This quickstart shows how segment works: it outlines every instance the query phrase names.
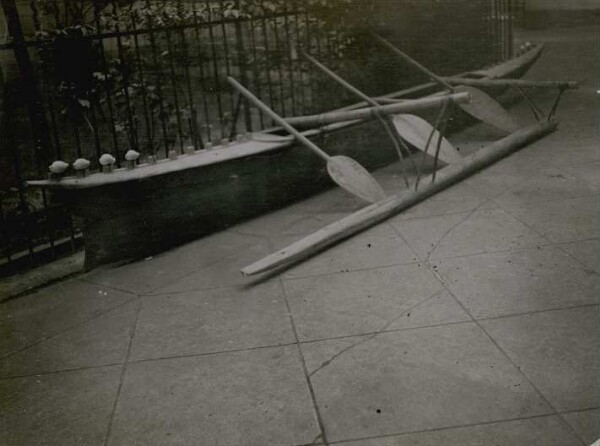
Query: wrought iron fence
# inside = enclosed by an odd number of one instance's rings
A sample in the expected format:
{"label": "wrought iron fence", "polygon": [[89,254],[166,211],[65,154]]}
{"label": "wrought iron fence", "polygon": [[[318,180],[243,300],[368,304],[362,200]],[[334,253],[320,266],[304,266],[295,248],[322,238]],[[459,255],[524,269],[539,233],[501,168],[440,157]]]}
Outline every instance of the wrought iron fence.
{"label": "wrought iron fence", "polygon": [[[351,74],[360,71],[346,52],[355,50],[357,36],[347,30],[350,25],[327,9],[332,2],[319,1],[211,0],[174,1],[150,0],[113,2],[100,0],[36,0],[26,4],[2,0],[11,38],[0,45],[0,58],[2,94],[0,153],[0,255],[4,260],[0,275],[35,264],[81,247],[77,222],[64,207],[50,203],[44,192],[24,188],[25,179],[45,176],[48,163],[58,158],[71,162],[78,158],[88,158],[96,168],[99,155],[111,152],[119,164],[127,150],[135,150],[147,156],[167,157],[170,151],[184,152],[188,148],[201,149],[237,134],[271,127],[273,123],[232,93],[225,79],[233,75],[282,115],[310,114],[348,104],[353,99],[316,72],[299,55],[299,49],[306,50],[331,67]],[[512,55],[511,6],[510,0],[484,0],[489,33],[497,54],[486,62],[502,60]],[[368,2],[356,2],[350,15],[369,15]],[[387,78],[385,88],[399,88],[406,85]]]}
{"label": "wrought iron fence", "polygon": [[518,11],[517,6],[519,6],[518,0],[492,0],[490,18],[494,35],[494,40],[496,44],[498,60],[504,60],[510,58],[513,54],[513,26],[516,12]]}

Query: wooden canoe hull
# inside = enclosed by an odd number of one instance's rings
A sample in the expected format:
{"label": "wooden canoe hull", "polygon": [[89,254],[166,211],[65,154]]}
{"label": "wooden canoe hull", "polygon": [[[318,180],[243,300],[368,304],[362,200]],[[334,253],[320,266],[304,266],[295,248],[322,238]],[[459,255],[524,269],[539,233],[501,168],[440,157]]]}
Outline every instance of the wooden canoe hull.
{"label": "wooden canoe hull", "polygon": [[[53,198],[69,205],[75,215],[82,217],[86,256],[86,268],[123,260],[141,258],[228,227],[246,219],[273,210],[335,185],[330,179],[324,161],[302,146],[294,144],[276,151],[249,157],[136,181],[83,189],[55,189]],[[327,152],[332,155],[343,154],[356,160],[369,169],[377,169],[397,160],[395,149],[373,121],[328,134]]]}

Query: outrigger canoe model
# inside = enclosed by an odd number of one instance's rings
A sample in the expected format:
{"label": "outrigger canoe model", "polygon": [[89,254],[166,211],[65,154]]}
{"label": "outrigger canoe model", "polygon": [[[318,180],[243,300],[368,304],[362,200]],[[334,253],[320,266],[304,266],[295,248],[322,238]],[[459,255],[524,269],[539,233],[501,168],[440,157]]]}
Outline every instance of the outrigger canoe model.
{"label": "outrigger canoe model", "polygon": [[[515,58],[485,69],[443,78],[437,76],[380,37],[374,37],[391,52],[427,74],[431,82],[376,98],[368,97],[310,56],[304,57],[359,98],[361,102],[338,110],[311,116],[283,117],[277,115],[249,90],[234,79],[228,79],[233,88],[281,126],[273,130],[243,135],[225,145],[136,166],[76,177],[51,175],[50,179],[30,181],[29,185],[51,189],[54,199],[68,204],[75,215],[82,217],[87,269],[107,263],[144,257],[233,225],[243,220],[278,208],[336,184],[365,202],[366,207],[281,251],[244,268],[242,273],[252,275],[286,266],[411,206],[556,128],[553,116],[563,90],[577,87],[575,82],[539,82],[519,80],[543,52],[543,45],[532,46]],[[542,119],[540,108],[532,107],[540,123],[528,126],[521,126],[495,99],[508,88],[518,89],[530,103],[531,98],[522,90],[529,87],[557,88],[559,92],[552,110]],[[505,132],[507,136],[467,157],[461,156],[443,135],[475,120],[483,121]],[[404,192],[388,196],[368,172],[399,161],[407,188]],[[428,178],[420,175],[423,157],[415,155],[415,149],[434,158],[434,171]],[[418,176],[411,178],[405,173],[409,162]],[[327,147],[319,147],[320,137],[328,134]]]}

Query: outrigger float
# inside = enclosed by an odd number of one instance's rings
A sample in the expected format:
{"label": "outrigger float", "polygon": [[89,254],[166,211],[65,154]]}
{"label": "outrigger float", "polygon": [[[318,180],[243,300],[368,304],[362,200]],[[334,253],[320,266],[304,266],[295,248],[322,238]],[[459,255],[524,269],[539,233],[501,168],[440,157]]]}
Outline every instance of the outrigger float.
{"label": "outrigger float", "polygon": [[[237,136],[236,140],[208,150],[194,151],[155,162],[136,165],[128,159],[129,168],[111,169],[110,160],[101,173],[71,177],[53,173],[48,180],[29,181],[29,185],[51,189],[55,198],[70,205],[74,214],[83,218],[87,269],[106,263],[144,257],[235,224],[243,220],[303,198],[335,183],[371,205],[243,269],[243,274],[252,275],[290,265],[338,241],[396,214],[552,131],[558,126],[553,117],[563,90],[577,87],[576,82],[528,81],[519,79],[542,54],[543,45],[532,46],[515,58],[488,68],[443,78],[437,76],[380,37],[374,36],[382,44],[430,77],[431,82],[376,98],[368,97],[307,54],[307,60],[358,97],[362,101],[346,108],[313,116],[280,117],[234,79],[227,79],[235,90],[281,126],[273,130]],[[476,118],[504,131],[507,136],[468,156],[461,155],[444,136]],[[527,99],[539,123],[522,127],[495,99],[508,88],[518,90]],[[399,161],[407,188],[397,195],[387,196],[368,171]],[[551,110],[545,115],[525,92],[525,88],[557,88],[557,98]],[[434,172],[428,176],[421,175],[424,158],[433,157]],[[417,174],[412,183],[406,171],[409,162]],[[326,148],[317,145],[324,135],[328,135]],[[410,156],[416,149],[422,151],[423,157]]]}

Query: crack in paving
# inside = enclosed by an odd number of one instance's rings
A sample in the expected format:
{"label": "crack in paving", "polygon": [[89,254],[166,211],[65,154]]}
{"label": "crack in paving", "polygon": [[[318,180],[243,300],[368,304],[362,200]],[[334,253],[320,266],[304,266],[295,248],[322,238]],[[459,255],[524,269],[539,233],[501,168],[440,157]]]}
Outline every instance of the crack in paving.
{"label": "crack in paving", "polygon": [[394,317],[383,325],[380,329],[361,340],[343,349],[324,362],[316,369],[308,374],[309,378],[311,377],[319,371],[325,368],[338,358],[348,351],[357,347],[374,338],[385,331],[390,326],[395,322],[421,305],[431,300],[445,292],[445,289],[441,289],[424,299],[418,302],[398,315]]}
{"label": "crack in paving", "polygon": [[452,225],[448,230],[443,233],[441,238],[434,244],[430,251],[429,249],[424,261],[429,261],[430,257],[451,232],[467,220],[478,211],[479,211],[481,207],[488,203],[493,201],[491,199],[487,199],[478,205],[463,218],[459,220],[456,224]]}

